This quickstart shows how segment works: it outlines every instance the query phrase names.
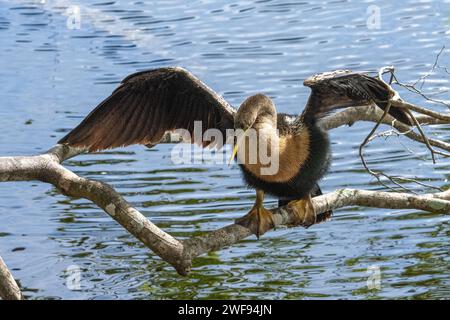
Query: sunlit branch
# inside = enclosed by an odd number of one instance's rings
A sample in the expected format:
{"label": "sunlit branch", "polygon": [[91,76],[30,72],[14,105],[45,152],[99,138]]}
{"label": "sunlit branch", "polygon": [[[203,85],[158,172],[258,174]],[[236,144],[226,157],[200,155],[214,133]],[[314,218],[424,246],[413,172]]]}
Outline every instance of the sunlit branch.
{"label": "sunlit branch", "polygon": [[[235,224],[188,239],[177,239],[159,228],[129,203],[111,186],[103,182],[83,178],[64,167],[61,163],[86,151],[62,145],[57,145],[41,155],[13,157],[0,157],[0,182],[36,180],[52,184],[62,193],[71,197],[89,199],[120,224],[130,233],[165,261],[172,265],[180,275],[186,275],[190,272],[193,259],[199,255],[231,245],[251,235],[251,230]],[[415,132],[412,127],[396,121],[388,114],[389,106],[384,112],[375,105],[349,108],[320,120],[320,125],[325,129],[329,130],[360,121],[370,121],[376,124],[364,141],[360,150],[361,154],[364,147],[377,136],[376,131],[381,124],[389,125],[399,134],[424,144],[438,154],[446,155],[450,150],[450,144],[443,141],[426,137],[420,125],[448,124],[450,119],[449,115],[422,108],[402,101],[392,100],[392,106],[405,108],[410,112],[421,113],[414,115],[419,133]],[[422,194],[343,189],[313,198],[312,203],[315,211],[318,216],[327,211],[352,206],[363,206],[390,209],[412,209],[447,215],[450,211],[450,191]],[[303,226],[300,209],[294,202],[289,205],[271,210],[274,216],[275,228],[283,225],[296,226]],[[8,294],[16,292],[15,298],[21,298],[20,291],[11,280],[13,278],[1,260],[0,270],[0,293],[3,298],[14,297]],[[410,181],[415,179],[388,176],[383,173],[373,172],[391,179],[395,185],[399,180]],[[167,134],[162,142],[180,142],[178,136]]]}
{"label": "sunlit branch", "polygon": [[0,298],[4,300],[19,300],[23,299],[21,291],[17,283],[1,257],[0,258]]}

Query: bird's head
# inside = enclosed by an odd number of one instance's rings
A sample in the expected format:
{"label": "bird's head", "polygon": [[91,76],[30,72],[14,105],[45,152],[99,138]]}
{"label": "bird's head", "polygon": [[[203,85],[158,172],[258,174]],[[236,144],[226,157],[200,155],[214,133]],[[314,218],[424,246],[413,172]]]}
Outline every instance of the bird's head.
{"label": "bird's head", "polygon": [[257,94],[247,98],[241,105],[235,115],[234,122],[234,126],[235,130],[242,130],[243,132],[242,136],[237,138],[230,162],[235,158],[240,144],[243,140],[248,130],[251,129],[258,131],[265,128],[276,129],[277,125],[277,112],[274,104],[270,98],[263,94]]}
{"label": "bird's head", "polygon": [[263,94],[257,94],[247,98],[241,105],[238,110],[235,116],[234,121],[234,125],[235,129],[248,130],[249,128],[253,128],[257,130],[265,125],[269,125],[276,128],[277,119],[277,115],[274,103],[272,101],[270,98]]}

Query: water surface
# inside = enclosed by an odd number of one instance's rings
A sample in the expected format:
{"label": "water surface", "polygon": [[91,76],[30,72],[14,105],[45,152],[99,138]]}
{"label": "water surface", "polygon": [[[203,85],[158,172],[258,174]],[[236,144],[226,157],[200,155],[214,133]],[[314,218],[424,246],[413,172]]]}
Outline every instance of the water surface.
{"label": "water surface", "polygon": [[[446,1],[377,1],[381,14],[380,29],[367,29],[367,8],[376,2],[336,1],[128,1],[12,1],[0,0],[0,155],[28,155],[46,150],[72,128],[128,74],[140,70],[171,65],[187,67],[234,105],[238,105],[249,95],[262,91],[271,96],[281,112],[300,113],[310,92],[301,85],[303,80],[314,73],[342,68],[373,71],[384,65],[395,65],[401,81],[413,82],[429,70],[443,45],[450,47],[450,3]],[[0,184],[0,253],[20,282],[27,298],[101,299],[262,298],[277,299],[350,298],[450,298],[449,229],[447,217],[410,210],[385,210],[365,208],[337,209],[332,221],[307,229],[282,229],[266,234],[260,241],[250,238],[232,247],[195,259],[192,275],[183,278],[130,235],[106,214],[87,201],[66,198],[49,185],[36,182]],[[171,145],[160,145],[151,150],[137,146],[96,154],[80,156],[67,162],[67,166],[79,175],[109,183],[161,228],[178,237],[187,237],[225,226],[244,214],[254,202],[254,192],[243,185],[238,168],[211,164],[175,166],[170,159]],[[448,186],[450,161],[441,159],[433,166],[425,147],[392,137],[386,141],[380,140],[368,147],[367,155],[372,167],[391,173],[414,176],[436,186]],[[358,146],[372,125],[360,123],[332,131],[333,167],[321,185],[324,192],[344,187],[383,190],[364,170],[358,158]],[[449,100],[449,76],[440,68],[427,82],[424,89],[439,99]],[[70,290],[66,285],[66,269],[74,265],[82,268],[81,291]],[[381,286],[380,290],[368,290],[366,283],[369,267],[381,268]],[[81,29],[67,28],[67,10],[76,4],[81,12]],[[426,130],[430,135],[448,142],[450,134],[446,126]],[[432,105],[413,95],[404,93],[404,97],[414,103],[443,110],[444,106]],[[439,64],[450,66],[450,53],[446,48]],[[276,200],[268,198],[267,206],[275,206]]]}

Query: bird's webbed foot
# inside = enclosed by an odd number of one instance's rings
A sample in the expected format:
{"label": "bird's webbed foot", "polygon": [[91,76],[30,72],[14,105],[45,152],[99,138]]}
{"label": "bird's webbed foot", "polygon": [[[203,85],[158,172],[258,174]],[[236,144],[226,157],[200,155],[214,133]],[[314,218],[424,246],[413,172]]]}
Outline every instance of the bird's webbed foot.
{"label": "bird's webbed foot", "polygon": [[297,226],[299,225],[307,228],[316,223],[317,221],[317,216],[312,205],[311,196],[306,197],[308,198],[297,200],[292,201],[288,204],[293,210],[294,217],[295,217],[294,221],[291,225]]}
{"label": "bird's webbed foot", "polygon": [[244,216],[240,218],[235,220],[235,223],[245,227],[251,230],[258,238],[266,232],[271,229],[275,226],[273,218],[272,213],[264,207],[262,202],[263,198],[263,194],[260,193],[260,191],[257,191],[257,199],[252,209]]}
{"label": "bird's webbed foot", "polygon": [[238,219],[236,219],[235,223],[245,227],[251,230],[253,234],[255,234],[258,238],[266,232],[274,227],[273,217],[271,212],[262,206],[254,206],[246,215]]}

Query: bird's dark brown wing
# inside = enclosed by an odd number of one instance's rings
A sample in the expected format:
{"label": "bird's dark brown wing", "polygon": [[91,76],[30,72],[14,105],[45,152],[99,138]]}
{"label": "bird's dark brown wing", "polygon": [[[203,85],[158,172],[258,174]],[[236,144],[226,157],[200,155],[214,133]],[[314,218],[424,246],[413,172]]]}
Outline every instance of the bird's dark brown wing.
{"label": "bird's dark brown wing", "polygon": [[[382,81],[376,78],[368,76],[367,74],[358,73],[345,70],[339,70],[332,72],[319,74],[309,78],[304,81],[304,85],[310,87],[312,91],[307,104],[303,113],[303,118],[312,120],[320,118],[326,115],[330,112],[339,108],[368,104],[372,102],[376,103],[380,108],[384,110],[388,104],[388,100],[392,97],[394,93],[392,89]],[[409,125],[411,122],[408,116],[402,109],[396,108],[391,106],[389,112],[393,117],[402,122]]]}
{"label": "bird's dark brown wing", "polygon": [[[189,72],[181,68],[163,68],[135,73],[124,79],[119,87],[106,99],[95,108],[80,124],[58,142],[75,147],[85,147],[92,151],[107,149],[135,144],[157,144],[167,131],[178,129],[187,129],[193,138],[194,121],[201,121],[202,133],[211,128],[219,129],[225,138],[226,129],[235,127],[233,117],[235,110],[223,99]],[[203,142],[204,147],[210,143]]]}

